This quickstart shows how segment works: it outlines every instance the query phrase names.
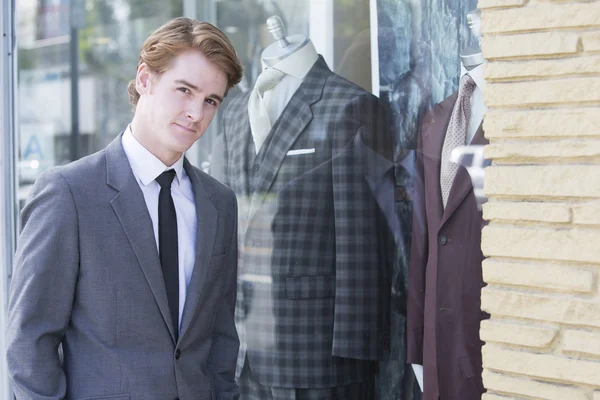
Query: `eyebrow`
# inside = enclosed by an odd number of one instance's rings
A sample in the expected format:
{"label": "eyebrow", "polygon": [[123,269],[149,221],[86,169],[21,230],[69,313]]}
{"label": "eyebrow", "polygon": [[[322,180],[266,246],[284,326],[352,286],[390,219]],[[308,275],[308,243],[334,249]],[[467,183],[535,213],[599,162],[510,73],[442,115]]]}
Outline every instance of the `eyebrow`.
{"label": "eyebrow", "polygon": [[[175,83],[184,85],[189,87],[193,90],[195,91],[199,91],[199,88],[196,86],[185,80],[180,79],[176,79],[178,80],[175,80]],[[206,97],[211,97],[221,102],[223,101],[223,98],[220,96],[216,94],[211,94]]]}

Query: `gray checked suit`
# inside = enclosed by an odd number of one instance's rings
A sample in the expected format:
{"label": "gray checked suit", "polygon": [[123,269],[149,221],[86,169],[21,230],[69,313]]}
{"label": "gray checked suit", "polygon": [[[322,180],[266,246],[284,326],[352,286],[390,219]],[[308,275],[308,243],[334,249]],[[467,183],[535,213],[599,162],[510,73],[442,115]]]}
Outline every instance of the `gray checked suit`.
{"label": "gray checked suit", "polygon": [[[7,351],[8,368],[17,399],[62,399],[161,400],[170,399],[193,400],[237,399],[240,391],[235,383],[234,372],[239,343],[233,319],[236,293],[237,255],[237,229],[236,200],[231,190],[184,161],[184,167],[192,183],[197,213],[196,259],[185,303],[178,342],[176,342],[152,224],[142,192],[127,160],[119,135],[106,149],[63,167],[53,169],[39,176],[22,214],[23,228],[20,236],[10,294]],[[64,356],[62,364],[57,352],[61,343]]]}
{"label": "gray checked suit", "polygon": [[238,376],[247,362],[255,379],[265,386],[287,388],[329,388],[368,380],[373,377],[377,360],[385,359],[389,344],[390,280],[393,242],[384,217],[367,182],[368,162],[355,150],[358,139],[380,148],[390,144],[383,109],[377,98],[330,71],[323,59],[319,58],[274,125],[259,153],[255,153],[248,120],[248,92],[232,99],[224,117],[225,182],[236,192],[240,209],[240,260],[236,319],[241,345],[238,360]]}

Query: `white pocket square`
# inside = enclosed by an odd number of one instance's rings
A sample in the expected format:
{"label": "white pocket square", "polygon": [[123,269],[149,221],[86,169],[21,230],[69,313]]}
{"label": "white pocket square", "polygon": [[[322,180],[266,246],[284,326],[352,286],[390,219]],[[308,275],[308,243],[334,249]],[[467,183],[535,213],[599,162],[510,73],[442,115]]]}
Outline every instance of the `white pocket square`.
{"label": "white pocket square", "polygon": [[315,148],[310,148],[312,149],[297,149],[288,151],[287,154],[289,156],[295,155],[299,155],[310,154],[315,153]]}

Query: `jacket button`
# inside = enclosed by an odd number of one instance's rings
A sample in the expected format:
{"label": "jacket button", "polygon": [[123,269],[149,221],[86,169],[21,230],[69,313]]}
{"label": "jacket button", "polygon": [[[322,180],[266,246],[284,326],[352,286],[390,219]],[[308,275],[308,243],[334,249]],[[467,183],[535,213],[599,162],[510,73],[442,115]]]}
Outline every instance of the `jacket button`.
{"label": "jacket button", "polygon": [[445,245],[447,244],[448,240],[446,236],[442,235],[440,235],[438,239],[440,244]]}
{"label": "jacket button", "polygon": [[179,360],[181,356],[181,352],[178,348],[175,353],[175,359],[178,360]]}
{"label": "jacket button", "polygon": [[254,166],[253,164],[253,168],[252,166],[253,171],[258,171],[260,167],[258,166],[260,165],[256,164]]}

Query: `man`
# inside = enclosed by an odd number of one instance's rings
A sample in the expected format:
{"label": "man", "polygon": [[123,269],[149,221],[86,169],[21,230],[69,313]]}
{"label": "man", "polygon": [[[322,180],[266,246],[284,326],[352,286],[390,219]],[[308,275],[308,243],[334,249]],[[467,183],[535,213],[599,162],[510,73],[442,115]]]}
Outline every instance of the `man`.
{"label": "man", "polygon": [[[213,25],[179,17],[156,30],[143,44],[135,80],[129,86],[129,95],[136,109],[131,125],[104,150],[63,167],[53,169],[40,176],[22,213],[22,226],[10,294],[7,361],[17,399],[109,399],[113,400],[186,399],[236,399],[239,393],[233,377],[239,343],[234,323],[237,265],[237,208],[232,191],[191,165],[183,155],[204,132],[229,89],[241,80],[241,65],[229,40]],[[60,344],[65,359],[58,358]]]}

